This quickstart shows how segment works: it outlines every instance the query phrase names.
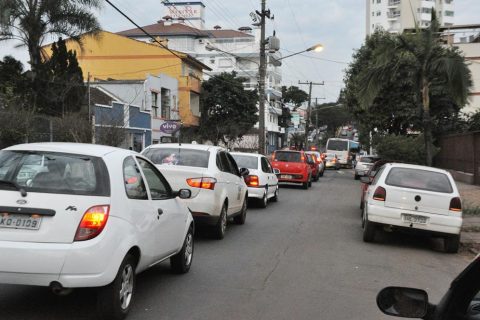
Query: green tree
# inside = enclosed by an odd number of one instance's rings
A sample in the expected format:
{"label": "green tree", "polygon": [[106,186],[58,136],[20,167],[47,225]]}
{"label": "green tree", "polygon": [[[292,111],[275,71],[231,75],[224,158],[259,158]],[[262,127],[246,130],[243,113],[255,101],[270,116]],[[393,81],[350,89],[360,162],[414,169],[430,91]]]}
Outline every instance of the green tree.
{"label": "green tree", "polygon": [[[464,106],[468,97],[469,90],[472,84],[470,71],[458,49],[443,47],[438,36],[439,26],[435,14],[435,10],[432,10],[432,19],[430,27],[424,30],[416,29],[415,33],[406,33],[390,38],[385,38],[375,50],[372,55],[374,64],[369,68],[363,71],[359,85],[359,102],[366,110],[384,88],[384,83],[390,80],[393,75],[407,71],[410,75],[409,79],[413,82],[413,90],[409,92],[413,98],[418,111],[421,116],[421,125],[424,136],[425,161],[428,166],[432,164],[434,148],[433,144],[432,95],[432,88],[436,85],[440,85],[441,89],[459,106]],[[398,64],[392,63],[392,57],[398,55],[408,63],[405,70],[400,69]]]}
{"label": "green tree", "polygon": [[338,127],[352,122],[353,118],[352,114],[350,113],[344,105],[340,104],[333,102],[335,103],[327,103],[319,105],[314,106],[311,116],[311,122],[319,126],[317,127],[327,126],[327,132],[329,136],[334,136],[335,132]]}
{"label": "green tree", "polygon": [[38,105],[41,113],[53,116],[65,116],[65,114],[80,111],[81,107],[86,91],[83,80],[83,74],[76,57],[76,52],[71,50],[67,50],[64,40],[61,37],[57,42],[52,44],[52,54],[49,60],[42,64],[42,68],[40,73],[42,76],[37,78],[37,85],[41,89],[38,96]]}
{"label": "green tree", "polygon": [[295,86],[291,86],[287,88],[286,86],[282,86],[281,90],[282,92],[283,101],[286,103],[293,103],[297,109],[299,107],[305,102],[308,101],[308,94],[304,91]]}
{"label": "green tree", "polygon": [[54,1],[48,0],[0,0],[0,41],[5,40],[15,40],[19,41],[21,46],[27,47],[28,49],[32,71],[36,72],[42,61],[42,54],[41,50],[42,42],[49,36],[66,36],[80,44],[80,36],[85,33],[95,33],[99,31],[100,27],[97,19],[89,9],[96,9],[101,7],[101,1],[97,0],[58,0]]}
{"label": "green tree", "polygon": [[226,144],[241,137],[250,131],[258,120],[258,110],[256,104],[258,100],[258,96],[256,91],[245,90],[243,84],[247,79],[236,76],[235,72],[230,73],[224,73],[212,77],[208,80],[202,83],[201,108],[200,133],[203,138],[211,141],[216,145],[220,140]]}

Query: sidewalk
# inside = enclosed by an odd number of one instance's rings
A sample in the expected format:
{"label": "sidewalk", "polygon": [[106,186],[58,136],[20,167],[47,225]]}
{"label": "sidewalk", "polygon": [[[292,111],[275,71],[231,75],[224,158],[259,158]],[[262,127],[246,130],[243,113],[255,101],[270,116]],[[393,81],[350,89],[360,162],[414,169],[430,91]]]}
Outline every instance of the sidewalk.
{"label": "sidewalk", "polygon": [[460,182],[457,182],[457,186],[462,199],[463,205],[464,219],[461,237],[461,241],[464,248],[465,248],[473,253],[480,253],[480,186],[471,185]]}

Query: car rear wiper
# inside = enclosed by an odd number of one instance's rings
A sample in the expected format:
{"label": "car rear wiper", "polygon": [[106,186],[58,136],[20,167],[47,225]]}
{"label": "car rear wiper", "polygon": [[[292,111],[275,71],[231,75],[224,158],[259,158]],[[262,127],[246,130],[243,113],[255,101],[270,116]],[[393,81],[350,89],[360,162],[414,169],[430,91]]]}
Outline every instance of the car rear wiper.
{"label": "car rear wiper", "polygon": [[27,193],[25,189],[14,182],[10,181],[2,180],[0,180],[0,185],[5,185],[14,187],[17,190],[21,193],[22,197],[26,197],[27,195]]}

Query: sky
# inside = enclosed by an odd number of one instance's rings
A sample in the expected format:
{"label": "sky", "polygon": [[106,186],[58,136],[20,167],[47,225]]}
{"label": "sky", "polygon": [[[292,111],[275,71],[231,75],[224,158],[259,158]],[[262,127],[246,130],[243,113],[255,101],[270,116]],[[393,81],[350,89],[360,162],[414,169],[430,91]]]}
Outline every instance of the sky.
{"label": "sky", "polygon": [[[351,61],[354,50],[361,46],[365,37],[365,15],[366,5],[365,0],[266,0],[268,8],[274,16],[274,21],[267,21],[267,37],[275,30],[281,42],[281,53],[285,55],[303,50],[319,42],[324,46],[324,50],[318,53],[314,52],[303,55],[299,55],[283,60],[282,69],[283,84],[287,86],[296,85],[308,92],[307,86],[298,85],[299,81],[325,82],[323,86],[314,86],[311,98],[319,98],[318,103],[336,101],[343,84],[344,71]],[[255,10],[260,10],[260,0],[202,0],[206,7],[206,28],[211,30],[214,25],[220,25],[224,29],[237,29],[242,26],[250,26],[252,22],[249,13]],[[166,12],[160,0],[110,0],[140,25],[149,25],[161,19]],[[480,0],[455,0],[455,24],[480,23]],[[135,27],[106,3],[97,16],[104,30],[115,32]],[[14,48],[15,42],[0,42],[0,58],[9,53],[26,64],[28,57],[26,48]]]}

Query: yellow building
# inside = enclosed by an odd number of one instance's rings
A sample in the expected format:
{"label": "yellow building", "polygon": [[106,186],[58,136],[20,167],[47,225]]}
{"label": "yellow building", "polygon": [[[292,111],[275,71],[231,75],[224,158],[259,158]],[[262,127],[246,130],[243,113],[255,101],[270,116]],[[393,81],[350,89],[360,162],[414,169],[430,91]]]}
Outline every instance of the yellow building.
{"label": "yellow building", "polygon": [[[66,40],[67,50],[76,50],[78,59],[85,80],[90,76],[90,81],[101,80],[133,80],[144,79],[150,74],[156,75],[163,73],[178,79],[178,89],[179,93],[178,104],[180,117],[185,126],[198,126],[200,114],[199,99],[203,69],[211,70],[209,67],[185,53],[174,51],[175,54],[158,45],[135,40],[109,32],[102,31],[95,37],[86,34],[81,37],[82,48],[75,42],[71,40]],[[47,56],[51,55],[50,44],[43,48]]]}

